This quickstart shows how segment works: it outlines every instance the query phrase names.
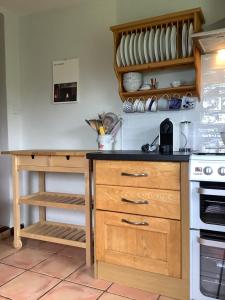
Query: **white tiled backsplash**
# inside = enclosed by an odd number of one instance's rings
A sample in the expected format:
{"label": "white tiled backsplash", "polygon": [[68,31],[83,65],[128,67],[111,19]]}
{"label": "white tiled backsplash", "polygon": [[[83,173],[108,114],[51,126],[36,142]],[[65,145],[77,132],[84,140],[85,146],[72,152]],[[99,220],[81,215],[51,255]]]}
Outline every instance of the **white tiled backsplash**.
{"label": "white tiled backsplash", "polygon": [[[166,118],[169,117],[173,123],[174,127],[174,149],[176,152],[179,148],[179,123],[186,120],[192,122],[194,129],[193,146],[194,150],[203,150],[209,147],[224,147],[219,133],[224,130],[225,132],[225,63],[219,62],[216,54],[202,55],[202,85],[201,102],[196,105],[195,109],[188,110],[144,113],[123,114],[122,141],[122,149],[127,150],[139,150],[143,144],[151,142],[158,135],[160,123]],[[166,81],[170,82],[176,79],[178,75],[183,77],[190,82],[193,80],[193,72],[187,70],[185,78],[183,73],[170,74],[170,76],[165,76],[165,72],[160,75],[164,85]],[[152,77],[157,76],[157,74],[146,74],[144,78]]]}

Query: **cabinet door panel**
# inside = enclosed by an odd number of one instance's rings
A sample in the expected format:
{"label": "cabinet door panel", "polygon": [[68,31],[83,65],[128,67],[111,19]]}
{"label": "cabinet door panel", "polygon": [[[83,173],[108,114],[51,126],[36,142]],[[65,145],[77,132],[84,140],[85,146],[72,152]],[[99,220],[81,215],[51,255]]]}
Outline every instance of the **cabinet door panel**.
{"label": "cabinet door panel", "polygon": [[104,262],[126,266],[141,270],[165,275],[180,278],[181,274],[181,258],[180,249],[181,245],[180,236],[180,222],[166,219],[148,217],[118,213],[100,211],[96,211],[96,259]]}
{"label": "cabinet door panel", "polygon": [[138,187],[142,187],[162,189],[175,190],[180,190],[180,163],[168,162],[159,162],[119,161],[96,161],[96,184],[109,185],[123,186]]}
{"label": "cabinet door panel", "polygon": [[96,185],[96,208],[109,211],[121,212],[135,214],[160,217],[174,219],[180,219],[180,192],[178,191],[164,190],[150,189],[131,187],[109,186],[103,185]]}

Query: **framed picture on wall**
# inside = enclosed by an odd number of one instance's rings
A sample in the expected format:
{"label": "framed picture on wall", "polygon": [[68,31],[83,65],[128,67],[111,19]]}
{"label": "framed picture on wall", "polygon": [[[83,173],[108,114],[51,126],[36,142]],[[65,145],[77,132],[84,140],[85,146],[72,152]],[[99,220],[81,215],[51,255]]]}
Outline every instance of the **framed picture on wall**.
{"label": "framed picture on wall", "polygon": [[78,93],[79,65],[79,60],[76,58],[72,59],[68,59],[59,61],[54,61],[53,64],[53,103],[55,104],[70,103],[74,103],[78,102]]}

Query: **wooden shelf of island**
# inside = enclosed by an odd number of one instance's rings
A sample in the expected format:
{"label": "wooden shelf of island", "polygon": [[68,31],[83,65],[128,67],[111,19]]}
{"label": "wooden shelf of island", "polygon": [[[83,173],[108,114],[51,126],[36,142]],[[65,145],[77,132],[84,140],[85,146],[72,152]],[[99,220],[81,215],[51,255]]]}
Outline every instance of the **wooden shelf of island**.
{"label": "wooden shelf of island", "polygon": [[144,90],[140,90],[133,92],[121,92],[120,95],[123,100],[125,100],[128,98],[132,98],[136,99],[139,98],[144,100],[145,99],[148,97],[152,96],[156,96],[158,98],[162,95],[166,95],[171,96],[176,94],[180,96],[186,95],[187,94],[191,94],[191,96],[196,96],[197,92],[196,91],[196,86],[194,85],[182,85],[184,86],[175,87],[171,87],[155,89]]}

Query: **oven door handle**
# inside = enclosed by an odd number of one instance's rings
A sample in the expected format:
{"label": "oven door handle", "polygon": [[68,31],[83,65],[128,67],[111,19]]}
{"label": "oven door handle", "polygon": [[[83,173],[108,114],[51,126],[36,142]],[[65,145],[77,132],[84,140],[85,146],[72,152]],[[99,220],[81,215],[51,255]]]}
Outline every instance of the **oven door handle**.
{"label": "oven door handle", "polygon": [[225,196],[225,190],[216,189],[212,189],[198,188],[197,190],[199,194],[205,195],[220,196]]}
{"label": "oven door handle", "polygon": [[205,239],[203,238],[199,238],[198,240],[199,244],[204,246],[213,247],[224,249],[225,249],[225,242],[221,242],[212,240]]}

